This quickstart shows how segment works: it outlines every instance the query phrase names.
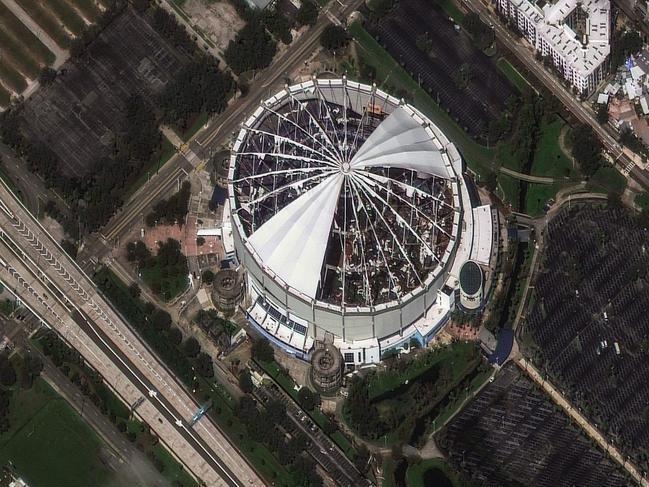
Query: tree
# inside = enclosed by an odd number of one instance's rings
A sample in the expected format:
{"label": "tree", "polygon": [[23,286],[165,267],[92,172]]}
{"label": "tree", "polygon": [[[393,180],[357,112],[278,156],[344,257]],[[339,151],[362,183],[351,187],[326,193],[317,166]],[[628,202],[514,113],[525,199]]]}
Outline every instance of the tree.
{"label": "tree", "polygon": [[204,284],[209,285],[213,283],[215,275],[214,274],[210,269],[208,269],[202,272],[201,278]]}
{"label": "tree", "polygon": [[253,341],[251,349],[252,358],[259,361],[266,362],[272,362],[274,359],[274,351],[268,340],[264,338],[260,338]]}
{"label": "tree", "polygon": [[201,246],[205,244],[205,238],[201,236],[199,236],[198,238],[197,236],[196,242],[197,246]]}
{"label": "tree", "polygon": [[212,378],[214,375],[213,362],[211,358],[208,354],[204,352],[200,352],[196,360],[196,371],[198,375],[204,378]]}
{"label": "tree", "polygon": [[12,364],[9,360],[7,354],[0,355],[0,384],[6,387],[12,387],[16,382],[17,378],[15,370]]}
{"label": "tree", "polygon": [[311,411],[320,404],[320,399],[319,395],[315,393],[306,387],[302,387],[298,392],[298,403],[307,411]]}
{"label": "tree", "polygon": [[172,327],[168,332],[167,336],[169,340],[173,345],[177,346],[181,344],[183,336],[182,337],[182,332],[176,327]]}
{"label": "tree", "polygon": [[367,471],[370,457],[370,453],[367,447],[364,443],[361,443],[357,450],[357,455],[354,461],[355,466],[361,473],[365,473]]}
{"label": "tree", "polygon": [[241,389],[244,393],[251,393],[253,390],[253,383],[251,377],[250,372],[248,368],[244,368],[239,374],[239,385]]}
{"label": "tree", "polygon": [[495,191],[497,187],[497,177],[496,173],[492,170],[486,170],[486,172],[481,180],[487,190],[491,192]]}
{"label": "tree", "polygon": [[39,82],[42,86],[46,86],[52,83],[56,78],[57,72],[53,69],[49,67],[46,67],[41,70],[39,77]]}
{"label": "tree", "polygon": [[580,124],[573,129],[571,138],[572,142],[571,154],[580,166],[581,171],[584,176],[589,177],[593,175],[601,165],[601,145],[599,140],[590,126],[585,124]]}
{"label": "tree", "polygon": [[264,68],[269,65],[275,55],[277,47],[276,43],[267,32],[262,22],[257,19],[252,19],[238,32],[235,38],[228,45],[224,53],[225,59],[232,70],[238,75],[246,71]]}
{"label": "tree", "polygon": [[190,358],[196,357],[200,351],[200,346],[197,340],[193,337],[189,337],[183,344],[183,350],[186,356]]}
{"label": "tree", "polygon": [[77,253],[77,247],[76,243],[70,240],[66,239],[65,239],[60,242],[60,244],[63,249],[72,259],[76,259]]}
{"label": "tree", "polygon": [[134,282],[129,285],[129,294],[135,299],[139,298],[141,294],[141,290],[139,286],[136,282]]}
{"label": "tree", "polygon": [[313,26],[317,22],[318,12],[317,8],[314,2],[310,0],[303,0],[299,9],[296,16],[296,20],[299,25],[308,25]]}
{"label": "tree", "polygon": [[597,113],[596,117],[598,122],[603,125],[609,122],[609,116],[608,105],[606,104],[599,104],[598,106]]}
{"label": "tree", "polygon": [[168,331],[170,328],[172,323],[172,319],[169,313],[159,308],[157,308],[154,312],[151,317],[151,321],[156,330],[164,332]]}
{"label": "tree", "polygon": [[320,38],[321,45],[326,49],[330,51],[335,51],[346,47],[350,40],[345,29],[337,25],[329,24],[324,30]]}
{"label": "tree", "polygon": [[616,192],[609,192],[607,195],[607,200],[609,208],[614,209],[620,209],[624,207],[620,194]]}

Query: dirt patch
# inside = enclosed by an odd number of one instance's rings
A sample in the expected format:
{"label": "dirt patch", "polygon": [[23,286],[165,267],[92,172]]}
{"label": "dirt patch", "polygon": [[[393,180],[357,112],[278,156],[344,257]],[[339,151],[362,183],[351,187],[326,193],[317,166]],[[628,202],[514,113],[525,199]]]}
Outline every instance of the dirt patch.
{"label": "dirt patch", "polygon": [[231,4],[225,1],[210,2],[209,0],[187,0],[183,5],[183,9],[189,17],[191,17],[192,23],[197,25],[216,46],[219,50],[223,51],[231,40],[233,40],[236,34],[245,24]]}
{"label": "dirt patch", "polygon": [[65,238],[65,234],[62,227],[60,223],[54,219],[48,216],[46,216],[41,220],[41,224],[47,231],[57,242],[61,242]]}

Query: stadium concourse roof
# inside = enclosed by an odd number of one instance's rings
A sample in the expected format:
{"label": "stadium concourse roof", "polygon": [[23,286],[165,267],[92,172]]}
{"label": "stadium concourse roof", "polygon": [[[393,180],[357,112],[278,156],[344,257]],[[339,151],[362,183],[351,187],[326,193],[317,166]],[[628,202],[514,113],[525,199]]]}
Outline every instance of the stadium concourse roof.
{"label": "stadium concourse roof", "polygon": [[[250,236],[249,242],[267,266],[287,284],[310,297],[315,298],[331,230],[342,187],[364,196],[356,195],[360,205],[368,204],[383,206],[384,198],[374,188],[378,185],[385,187],[386,178],[368,170],[379,167],[411,170],[421,174],[447,179],[452,178],[442,156],[442,151],[432,138],[430,131],[412,116],[411,112],[399,106],[381,122],[354,154],[348,149],[347,141],[325,140],[326,144],[309,159],[311,171],[317,167],[321,174],[314,176],[319,182],[272,216]],[[395,213],[397,220],[411,232],[415,232],[401,216]],[[403,185],[401,181],[391,180],[393,184]],[[413,187],[408,187],[409,191],[419,191]]]}

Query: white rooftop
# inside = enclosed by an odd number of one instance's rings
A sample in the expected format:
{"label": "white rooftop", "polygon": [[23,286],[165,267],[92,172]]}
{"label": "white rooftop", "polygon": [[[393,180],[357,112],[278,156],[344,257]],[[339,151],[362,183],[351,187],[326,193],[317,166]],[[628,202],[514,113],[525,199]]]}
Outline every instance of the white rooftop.
{"label": "white rooftop", "polygon": [[[555,3],[548,3],[541,9],[534,3],[527,0],[514,0],[513,2],[529,18],[536,24],[537,32],[559,52],[582,76],[586,76],[599,66],[610,52],[610,0],[560,0]],[[579,5],[587,15],[584,38],[580,39],[578,34],[569,27],[565,20]]]}
{"label": "white rooftop", "polygon": [[[444,149],[429,128],[413,117],[413,112],[399,106],[377,126],[349,160],[344,154],[322,161],[323,167],[320,175],[315,176],[317,184],[308,189],[276,213],[253,232],[248,241],[268,269],[281,278],[286,284],[311,298],[315,298],[321,276],[321,271],[342,187],[363,193],[368,199],[363,204],[382,205],[384,199],[375,188],[386,183],[386,178],[366,170],[374,167],[406,169],[447,179],[451,177]],[[394,213],[400,229],[409,223],[398,214]],[[390,184],[405,184],[392,179]],[[421,192],[417,188],[411,187],[412,192]],[[267,197],[272,193],[267,193],[259,198]]]}

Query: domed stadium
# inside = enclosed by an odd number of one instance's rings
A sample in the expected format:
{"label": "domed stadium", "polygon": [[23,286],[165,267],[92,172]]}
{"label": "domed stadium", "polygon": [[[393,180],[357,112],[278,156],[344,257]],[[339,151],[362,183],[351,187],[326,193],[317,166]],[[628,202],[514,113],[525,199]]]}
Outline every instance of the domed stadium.
{"label": "domed stadium", "polygon": [[359,364],[379,361],[381,353],[413,337],[423,341],[441,326],[452,304],[457,285],[455,260],[468,261],[473,245],[472,205],[462,174],[462,161],[456,148],[432,122],[412,106],[373,87],[347,80],[314,80],[286,88],[265,102],[246,120],[233,145],[229,173],[229,205],[236,257],[246,270],[249,301],[248,318],[253,325],[280,346],[303,357],[312,349],[316,340],[334,341],[345,357],[345,362]]}

